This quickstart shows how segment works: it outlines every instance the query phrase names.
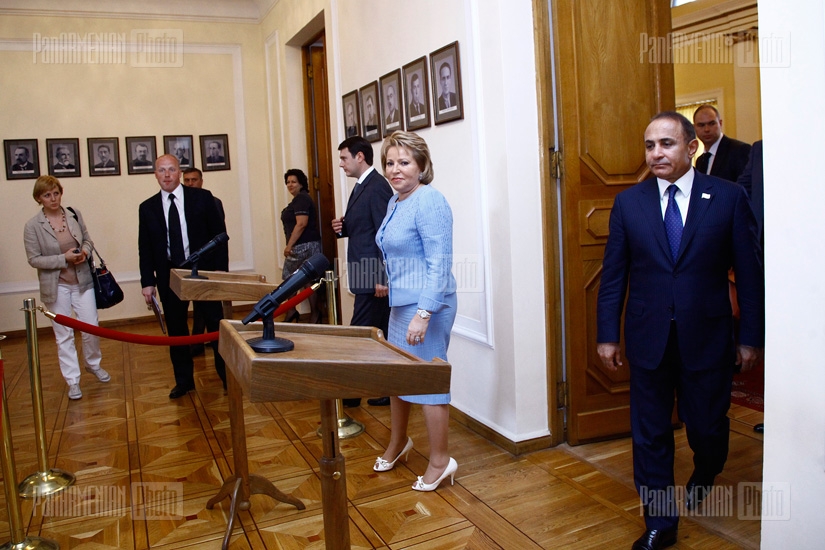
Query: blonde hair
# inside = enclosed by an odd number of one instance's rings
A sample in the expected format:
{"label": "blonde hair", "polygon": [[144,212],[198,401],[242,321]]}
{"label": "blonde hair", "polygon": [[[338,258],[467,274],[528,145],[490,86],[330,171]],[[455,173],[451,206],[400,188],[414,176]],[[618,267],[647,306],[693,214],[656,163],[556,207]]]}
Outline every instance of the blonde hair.
{"label": "blonde hair", "polygon": [[395,131],[383,141],[381,152],[381,158],[382,166],[386,173],[386,161],[387,151],[392,147],[396,147],[403,148],[410,152],[421,172],[421,183],[426,184],[431,183],[434,177],[434,171],[428,147],[424,139],[414,132]]}
{"label": "blonde hair", "polygon": [[56,177],[49,175],[45,175],[38,177],[34,185],[32,196],[37,203],[41,204],[39,199],[41,195],[55,188],[59,189],[60,193],[63,194],[63,188],[60,182]]}

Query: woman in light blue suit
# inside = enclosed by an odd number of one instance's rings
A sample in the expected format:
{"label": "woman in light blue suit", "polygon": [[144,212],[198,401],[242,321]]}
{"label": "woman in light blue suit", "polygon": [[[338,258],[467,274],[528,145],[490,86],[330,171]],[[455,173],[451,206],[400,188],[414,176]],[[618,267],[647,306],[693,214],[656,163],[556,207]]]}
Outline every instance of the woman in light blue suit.
{"label": "woman in light blue suit", "polygon": [[[416,133],[395,132],[384,141],[381,153],[385,174],[396,193],[389,201],[387,214],[375,237],[386,263],[391,311],[388,338],[389,342],[427,361],[436,357],[445,360],[457,308],[456,282],[452,272],[452,215],[450,207],[442,194],[428,185],[433,180],[433,169],[427,144]],[[441,394],[391,397],[391,440],[383,456],[377,459],[373,470],[381,472],[391,470],[400,457],[407,456],[414,443],[406,434],[411,404],[422,404],[430,446],[430,460],[427,470],[411,488],[420,491],[434,491],[447,476],[453,481],[458,464],[448,453],[449,393]]]}

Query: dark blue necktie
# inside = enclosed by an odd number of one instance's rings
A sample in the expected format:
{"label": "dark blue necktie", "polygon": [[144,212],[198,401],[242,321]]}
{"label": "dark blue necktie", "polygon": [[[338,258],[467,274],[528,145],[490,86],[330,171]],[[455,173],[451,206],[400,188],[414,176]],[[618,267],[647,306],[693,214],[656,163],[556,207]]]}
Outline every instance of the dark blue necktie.
{"label": "dark blue necktie", "polygon": [[675,199],[675,194],[678,189],[676,185],[672,184],[667,189],[669,196],[664,218],[664,223],[673,261],[675,262],[678,255],[683,228],[683,223],[680,211]]}
{"label": "dark blue necktie", "polygon": [[182,236],[181,223],[178,210],[175,203],[175,196],[171,193],[169,196],[170,203],[168,215],[168,227],[170,251],[170,260],[173,266],[180,267],[186,260]]}

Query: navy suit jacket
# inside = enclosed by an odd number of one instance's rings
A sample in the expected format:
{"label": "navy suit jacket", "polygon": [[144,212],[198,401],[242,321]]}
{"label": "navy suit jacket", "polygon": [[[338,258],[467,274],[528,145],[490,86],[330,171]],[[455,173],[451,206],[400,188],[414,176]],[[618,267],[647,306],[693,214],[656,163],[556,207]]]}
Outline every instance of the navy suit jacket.
{"label": "navy suit jacket", "polygon": [[[167,228],[162,203],[162,195],[160,191],[139,205],[139,263],[141,279],[141,287],[156,286],[159,291],[168,289],[171,265],[167,257]],[[214,237],[226,230],[224,220],[218,211],[214,197],[208,190],[184,186],[184,213],[186,220],[190,254],[198,250]],[[223,245],[204,257],[198,263],[199,270],[228,271],[228,246]]]}
{"label": "navy suit jacket", "polygon": [[354,294],[374,294],[376,284],[386,285],[386,275],[381,252],[375,241],[376,234],[387,212],[387,205],[394,192],[384,177],[375,170],[360,184],[356,185],[349,199],[340,237],[349,237],[347,253],[349,287]]}
{"label": "navy suit jacket", "polygon": [[737,183],[743,186],[750,197],[754,213],[757,221],[758,231],[761,239],[763,233],[764,215],[764,199],[763,146],[762,139],[753,143],[747,165],[737,181]]}
{"label": "navy suit jacket", "polygon": [[740,344],[764,348],[764,286],[761,251],[758,241],[754,216],[744,189],[739,185],[696,172],[677,261],[672,260],[664,225],[656,177],[650,178],[618,194],[612,209],[598,300],[598,342],[620,342],[620,317],[627,297],[625,320],[625,352],[632,368],[656,369],[663,358],[670,330],[671,320],[675,320],[679,346],[684,367],[689,370],[720,368],[732,369],[735,361],[732,310],[729,297],[728,269],[735,268],[741,314]]}
{"label": "navy suit jacket", "polygon": [[751,145],[723,135],[721,139],[709,174],[729,181],[736,182],[738,178],[743,171],[748,161]]}

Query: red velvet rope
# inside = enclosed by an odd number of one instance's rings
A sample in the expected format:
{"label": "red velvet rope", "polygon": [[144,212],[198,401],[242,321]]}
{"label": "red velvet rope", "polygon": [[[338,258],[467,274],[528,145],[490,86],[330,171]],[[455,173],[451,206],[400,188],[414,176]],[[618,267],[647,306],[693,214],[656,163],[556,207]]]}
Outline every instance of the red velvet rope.
{"label": "red velvet rope", "polygon": [[[138,344],[164,346],[178,346],[205,343],[218,340],[219,332],[213,332],[200,335],[186,336],[155,336],[141,335],[117,331],[85,323],[74,318],[55,313],[53,320],[58,323],[80,331],[113,340]],[[312,286],[301,291],[296,296],[285,302],[273,312],[273,318],[281,315],[307,298],[313,291]]]}

